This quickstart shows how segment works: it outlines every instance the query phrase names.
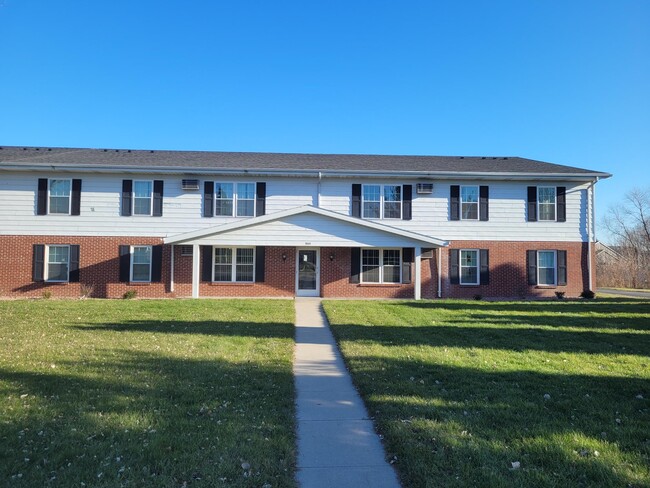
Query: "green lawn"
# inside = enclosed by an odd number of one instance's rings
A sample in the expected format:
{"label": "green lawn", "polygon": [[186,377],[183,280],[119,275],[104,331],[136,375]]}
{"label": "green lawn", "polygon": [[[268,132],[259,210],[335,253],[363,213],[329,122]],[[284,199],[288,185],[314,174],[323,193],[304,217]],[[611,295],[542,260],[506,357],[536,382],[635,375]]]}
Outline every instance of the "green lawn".
{"label": "green lawn", "polygon": [[504,487],[650,486],[650,301],[611,298],[582,301],[517,303],[462,301],[327,301],[324,306],[347,363],[385,442],[389,456],[397,455],[396,465],[405,487],[492,486]]}
{"label": "green lawn", "polygon": [[181,487],[185,486],[294,487],[295,444],[292,365],[294,304],[290,301],[266,300],[25,301],[0,301],[0,478],[2,486],[119,487]]}

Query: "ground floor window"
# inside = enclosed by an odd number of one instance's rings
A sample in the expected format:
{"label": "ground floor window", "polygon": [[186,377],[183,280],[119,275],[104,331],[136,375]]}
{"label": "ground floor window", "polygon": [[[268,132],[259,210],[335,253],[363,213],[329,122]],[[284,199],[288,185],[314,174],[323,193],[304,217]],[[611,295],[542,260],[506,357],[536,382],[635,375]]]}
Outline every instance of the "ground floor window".
{"label": "ground floor window", "polygon": [[540,285],[557,285],[556,274],[556,251],[538,251],[537,256],[537,268],[538,272],[537,283]]}
{"label": "ground floor window", "polygon": [[60,282],[69,282],[70,248],[68,245],[49,245],[46,252],[47,260],[46,273],[44,277],[45,281]]}
{"label": "ground floor window", "polygon": [[150,282],[151,280],[152,246],[132,246],[131,251],[132,256],[131,263],[131,281],[136,282]]}
{"label": "ground floor window", "polygon": [[460,250],[460,284],[465,285],[479,285],[479,250]]}
{"label": "ground floor window", "polygon": [[363,249],[361,253],[361,282],[366,283],[401,283],[401,249]]}
{"label": "ground floor window", "polygon": [[214,270],[213,281],[218,282],[254,282],[254,273],[255,251],[253,247],[240,248],[218,247],[214,249]]}

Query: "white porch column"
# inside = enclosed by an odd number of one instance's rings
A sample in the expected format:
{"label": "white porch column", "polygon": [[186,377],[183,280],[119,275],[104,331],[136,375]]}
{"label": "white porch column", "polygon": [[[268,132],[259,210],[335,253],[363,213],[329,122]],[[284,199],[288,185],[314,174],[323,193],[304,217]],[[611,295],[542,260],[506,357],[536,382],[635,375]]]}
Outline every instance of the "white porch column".
{"label": "white porch column", "polygon": [[174,292],[174,253],[175,247],[172,243],[171,248],[170,271],[170,292]]}
{"label": "white porch column", "polygon": [[193,248],[192,257],[193,257],[192,264],[192,298],[199,298],[200,269],[200,246],[197,244],[193,244]]}
{"label": "white porch column", "polygon": [[415,268],[414,293],[415,300],[420,300],[421,298],[421,246],[415,246],[415,260],[414,264]]}

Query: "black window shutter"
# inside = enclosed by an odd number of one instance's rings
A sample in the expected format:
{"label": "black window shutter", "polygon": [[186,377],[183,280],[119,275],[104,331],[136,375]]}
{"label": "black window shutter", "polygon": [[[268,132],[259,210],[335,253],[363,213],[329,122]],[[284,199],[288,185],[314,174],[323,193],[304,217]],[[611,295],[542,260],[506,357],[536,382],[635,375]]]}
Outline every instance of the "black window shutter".
{"label": "black window shutter", "polygon": [[255,249],[255,282],[265,282],[265,246],[257,246]]}
{"label": "black window shutter", "polygon": [[70,245],[69,248],[70,253],[69,258],[69,282],[80,282],[79,260],[80,261],[80,245]]}
{"label": "black window shutter", "polygon": [[37,201],[37,215],[46,215],[47,211],[47,200],[48,180],[45,178],[38,178]]}
{"label": "black window shutter", "polygon": [[527,220],[532,222],[537,220],[537,188],[534,186],[529,186],[527,189]]}
{"label": "black window shutter", "polygon": [[201,248],[201,260],[202,258],[201,266],[202,270],[201,279],[204,282],[211,282],[213,277],[212,268],[212,256],[213,250],[212,246],[204,245]]}
{"label": "black window shutter", "polygon": [[561,187],[557,187],[556,191],[557,195],[557,222],[566,222],[566,187]]}
{"label": "black window shutter", "polygon": [[256,187],[256,202],[255,215],[260,216],[265,215],[265,210],[266,188],[266,182],[257,182]]}
{"label": "black window shutter", "polygon": [[81,195],[82,179],[72,179],[71,198],[71,215],[76,216],[80,215],[80,201]]}
{"label": "black window shutter", "polygon": [[406,284],[410,284],[412,281],[412,270],[414,258],[414,248],[402,248],[402,283]]}
{"label": "black window shutter", "polygon": [[210,181],[204,181],[204,198],[203,217],[212,217],[214,209],[214,182]]}
{"label": "black window shutter", "polygon": [[121,212],[121,216],[131,216],[132,208],[132,180],[122,180],[122,189]]}
{"label": "black window shutter", "polygon": [[460,185],[450,185],[450,220],[460,220]]}
{"label": "black window shutter", "polygon": [[480,256],[479,261],[480,259],[480,285],[489,285],[489,250],[485,249],[481,249],[479,252]]}
{"label": "black window shutter", "polygon": [[479,186],[479,195],[480,197],[479,202],[480,221],[489,221],[489,186]]}
{"label": "black window shutter", "polygon": [[361,192],[362,184],[352,184],[352,204],[351,208],[352,216],[360,218],[361,216]]}
{"label": "black window shutter", "polygon": [[151,282],[161,282],[162,274],[162,268],[163,246],[161,245],[156,245],[152,247]]}
{"label": "black window shutter", "polygon": [[450,249],[450,280],[451,284],[460,284],[459,266],[459,249]]}
{"label": "black window shutter", "polygon": [[527,263],[528,285],[537,285],[537,251],[533,250],[527,250]]}
{"label": "black window shutter", "polygon": [[153,185],[153,207],[152,216],[157,216],[159,217],[163,215],[163,202],[164,180],[154,180]]}
{"label": "black window shutter", "polygon": [[412,191],[413,185],[403,185],[403,201],[402,220],[412,220]]}
{"label": "black window shutter", "polygon": [[557,285],[563,285],[561,286],[567,285],[567,250],[557,250]]}
{"label": "black window shutter", "polygon": [[119,260],[120,264],[119,269],[119,282],[130,282],[130,261],[131,257],[130,252],[130,245],[119,245]]}
{"label": "black window shutter", "polygon": [[361,249],[357,247],[353,247],[355,248],[351,248],[351,269],[349,283],[360,283],[361,261]]}
{"label": "black window shutter", "polygon": [[41,244],[34,244],[33,247],[33,275],[32,279],[36,282],[40,282],[44,280],[44,256],[45,246]]}

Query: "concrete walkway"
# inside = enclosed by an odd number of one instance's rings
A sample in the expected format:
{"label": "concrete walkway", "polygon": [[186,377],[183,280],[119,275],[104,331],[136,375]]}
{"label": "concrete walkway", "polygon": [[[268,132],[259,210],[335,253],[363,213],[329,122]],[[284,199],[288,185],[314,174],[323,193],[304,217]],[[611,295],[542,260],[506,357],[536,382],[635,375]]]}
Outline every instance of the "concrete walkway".
{"label": "concrete walkway", "polygon": [[297,396],[298,464],[297,479],[301,488],[365,488],[400,488],[394,469],[385,461],[385,453],[361,400],[352,383],[330,331],[318,298],[296,298],[296,345],[294,363],[294,373]]}

